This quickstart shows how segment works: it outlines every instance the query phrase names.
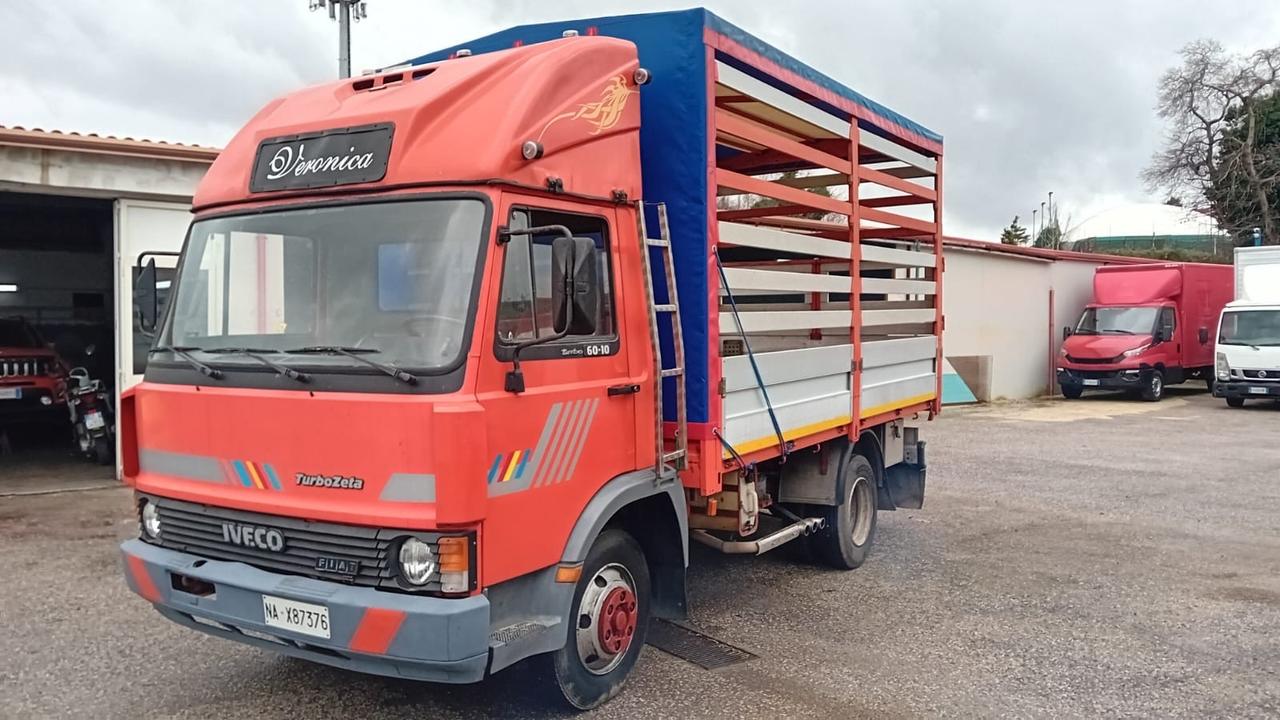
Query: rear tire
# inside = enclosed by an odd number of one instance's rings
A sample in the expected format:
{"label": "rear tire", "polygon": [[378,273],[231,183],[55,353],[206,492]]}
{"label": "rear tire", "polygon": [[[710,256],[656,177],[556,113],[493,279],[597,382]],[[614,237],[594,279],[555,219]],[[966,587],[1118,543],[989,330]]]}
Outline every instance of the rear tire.
{"label": "rear tire", "polygon": [[644,645],[650,616],[651,585],[647,563],[641,547],[628,533],[617,529],[608,529],[601,533],[590,549],[572,600],[572,614],[564,647],[549,656],[556,681],[565,700],[576,709],[588,710],[599,706],[620,692]]}
{"label": "rear tire", "polygon": [[1232,408],[1242,408],[1245,404],[1245,399],[1242,397],[1237,397],[1228,396],[1225,399],[1227,405]]}
{"label": "rear tire", "polygon": [[860,567],[865,561],[873,543],[877,522],[877,497],[876,476],[868,460],[861,455],[852,455],[845,473],[845,492],[840,505],[822,508],[826,522],[824,528],[811,537],[811,547],[815,553],[825,564],[838,569],[851,570]]}
{"label": "rear tire", "polygon": [[100,465],[109,465],[112,459],[112,449],[107,443],[105,438],[94,442],[93,449],[94,460]]}
{"label": "rear tire", "polygon": [[1069,399],[1079,399],[1083,393],[1083,385],[1065,384],[1061,386],[1061,391],[1064,398]]}
{"label": "rear tire", "polygon": [[1164,377],[1162,372],[1158,370],[1152,370],[1148,376],[1144,385],[1141,391],[1141,395],[1143,399],[1149,402],[1157,402],[1162,399],[1164,391]]}

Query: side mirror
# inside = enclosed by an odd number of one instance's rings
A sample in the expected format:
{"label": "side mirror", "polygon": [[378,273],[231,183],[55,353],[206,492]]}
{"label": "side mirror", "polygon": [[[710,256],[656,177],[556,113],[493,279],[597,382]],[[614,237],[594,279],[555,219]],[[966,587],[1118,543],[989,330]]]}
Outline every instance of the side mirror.
{"label": "side mirror", "polygon": [[552,304],[555,321],[554,329],[557,334],[574,335],[589,335],[594,333],[601,300],[599,286],[597,249],[592,239],[577,237],[558,237],[552,243]]}
{"label": "side mirror", "polygon": [[1155,331],[1153,338],[1153,343],[1161,343],[1169,341],[1171,338],[1171,332],[1169,328],[1165,327],[1160,327]]}
{"label": "side mirror", "polygon": [[142,332],[149,335],[154,333],[158,320],[159,306],[156,265],[154,258],[148,261],[146,265],[141,268],[137,275],[133,297],[134,306],[139,326]]}
{"label": "side mirror", "polygon": [[1064,341],[1068,338],[1074,334],[1074,329],[1070,326],[1064,326],[1062,332],[1062,337]]}
{"label": "side mirror", "polygon": [[1200,344],[1208,344],[1210,336],[1207,328],[1200,328],[1198,331],[1198,339]]}

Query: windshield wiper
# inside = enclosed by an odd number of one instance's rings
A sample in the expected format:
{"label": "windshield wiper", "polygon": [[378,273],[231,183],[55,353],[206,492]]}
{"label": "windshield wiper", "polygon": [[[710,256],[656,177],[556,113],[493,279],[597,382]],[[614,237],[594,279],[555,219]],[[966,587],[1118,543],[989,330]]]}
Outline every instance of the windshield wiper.
{"label": "windshield wiper", "polygon": [[1128,330],[1119,328],[1108,328],[1101,331],[1103,334],[1116,333],[1128,335],[1134,335],[1137,334],[1133,331]]}
{"label": "windshield wiper", "polygon": [[148,355],[163,352],[170,352],[182,359],[202,374],[213,379],[220,379],[224,376],[223,372],[204,363],[190,355],[190,351],[200,351],[204,349],[194,346],[155,346],[148,351]]}
{"label": "windshield wiper", "polygon": [[323,354],[338,355],[350,358],[376,369],[406,384],[413,385],[418,384],[418,378],[414,375],[391,365],[378,362],[363,356],[362,353],[377,353],[382,351],[376,348],[330,345],[326,346],[310,346],[283,351],[294,354]]}
{"label": "windshield wiper", "polygon": [[302,372],[276,362],[259,353],[276,353],[281,351],[270,349],[262,349],[238,347],[220,347],[216,348],[204,349],[205,353],[219,353],[243,355],[249,357],[274,370],[279,374],[302,383],[309,382],[311,378],[310,374]]}

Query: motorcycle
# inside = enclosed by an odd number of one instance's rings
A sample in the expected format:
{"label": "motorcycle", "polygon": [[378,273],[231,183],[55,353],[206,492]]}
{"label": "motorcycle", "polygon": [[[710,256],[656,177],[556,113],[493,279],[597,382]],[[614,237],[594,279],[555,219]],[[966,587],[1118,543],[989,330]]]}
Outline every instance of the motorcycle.
{"label": "motorcycle", "polygon": [[114,415],[109,394],[100,380],[91,379],[85,367],[75,367],[69,373],[67,406],[69,410],[74,440],[80,453],[102,465],[109,464],[113,459],[115,447],[114,426]]}

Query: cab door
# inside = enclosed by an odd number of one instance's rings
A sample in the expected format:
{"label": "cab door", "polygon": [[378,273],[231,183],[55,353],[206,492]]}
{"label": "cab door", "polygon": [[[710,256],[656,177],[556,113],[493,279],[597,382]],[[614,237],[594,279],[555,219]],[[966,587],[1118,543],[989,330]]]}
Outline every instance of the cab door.
{"label": "cab door", "polygon": [[[514,198],[501,204],[496,223],[513,231],[507,236],[499,235],[486,291],[489,301],[477,346],[480,357],[477,393],[486,415],[486,437],[475,439],[485,445],[488,464],[484,478],[489,500],[483,551],[487,584],[520,575],[557,562],[582,508],[607,480],[637,468],[636,411],[643,371],[631,366],[625,345],[647,340],[625,336],[627,306],[619,300],[631,292],[622,282],[616,209],[541,199]],[[516,344],[544,338],[554,333],[555,309],[552,305],[552,244],[559,232],[519,233],[521,229],[556,225],[567,227],[574,237],[591,239],[595,244],[601,302],[591,331],[525,347],[518,355],[525,391],[507,392],[507,374],[515,368]]]}

